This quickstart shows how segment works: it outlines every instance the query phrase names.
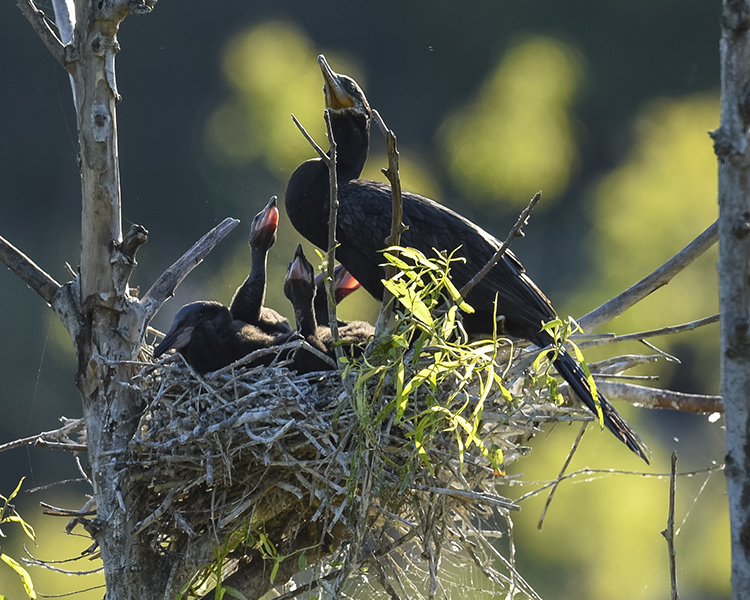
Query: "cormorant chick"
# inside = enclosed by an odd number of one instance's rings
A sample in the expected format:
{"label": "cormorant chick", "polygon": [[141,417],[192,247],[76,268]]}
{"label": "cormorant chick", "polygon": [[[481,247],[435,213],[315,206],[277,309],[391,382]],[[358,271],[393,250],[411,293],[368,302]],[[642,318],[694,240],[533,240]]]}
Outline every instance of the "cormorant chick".
{"label": "cormorant chick", "polygon": [[[198,301],[183,306],[176,315],[170,329],[162,341],[154,350],[154,358],[158,358],[172,348],[180,352],[191,367],[200,374],[220,369],[256,350],[278,344],[284,341],[287,336],[272,336],[253,326],[233,318],[228,308],[218,302],[206,301]],[[269,364],[275,356],[269,355],[258,360],[257,364]]]}
{"label": "cormorant chick", "polygon": [[255,326],[264,332],[273,335],[288,333],[292,331],[291,327],[287,319],[274,310],[263,306],[266,290],[266,271],[267,253],[276,241],[279,214],[276,205],[276,196],[273,196],[265,207],[254,218],[251,225],[249,240],[249,244],[251,248],[252,264],[251,271],[246,280],[236,291],[230,306],[230,312],[234,318]]}

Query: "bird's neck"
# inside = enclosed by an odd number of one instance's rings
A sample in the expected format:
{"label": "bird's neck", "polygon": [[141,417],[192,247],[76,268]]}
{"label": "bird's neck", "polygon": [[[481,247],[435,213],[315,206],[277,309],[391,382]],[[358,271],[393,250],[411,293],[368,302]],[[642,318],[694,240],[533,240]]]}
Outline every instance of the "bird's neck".
{"label": "bird's neck", "polygon": [[248,323],[255,324],[259,322],[262,309],[264,303],[266,287],[266,261],[267,251],[260,249],[252,248],[251,271],[244,283],[236,292],[231,305],[232,314]]}
{"label": "bird's neck", "polygon": [[353,113],[349,111],[331,113],[331,126],[337,150],[336,160],[337,164],[337,176],[340,181],[348,181],[359,178],[368,156],[369,148],[370,122],[369,116]]}

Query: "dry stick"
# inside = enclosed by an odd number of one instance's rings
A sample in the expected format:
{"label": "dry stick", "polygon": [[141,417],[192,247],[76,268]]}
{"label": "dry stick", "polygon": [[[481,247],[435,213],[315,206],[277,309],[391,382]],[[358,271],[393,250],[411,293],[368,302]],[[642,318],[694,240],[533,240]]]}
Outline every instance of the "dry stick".
{"label": "dry stick", "polygon": [[206,234],[161,275],[146,293],[140,301],[140,305],[145,309],[148,321],[173,294],[176,288],[182,281],[231,230],[238,224],[239,220],[231,218],[227,218]]}
{"label": "dry stick", "polygon": [[604,324],[619,316],[629,308],[659,288],[669,283],[671,279],[709,249],[718,239],[718,227],[716,221],[682,250],[649,275],[606,303],[593,310],[577,321],[584,331],[594,331]]}
{"label": "dry stick", "polygon": [[564,476],[565,472],[569,465],[581,441],[589,422],[583,422],[576,439],[563,465],[557,478],[552,485],[543,509],[537,526],[538,530],[542,530],[544,520],[548,509],[551,503],[553,497],[558,487]]}
{"label": "dry stick", "polygon": [[612,381],[607,379],[601,379],[594,374],[597,386],[607,398],[624,401],[634,405],[651,408],[664,408],[693,413],[705,414],[724,413],[723,401],[721,396],[682,393],[676,391],[650,387],[629,383]]}
{"label": "dry stick", "polygon": [[[19,439],[0,445],[0,452],[1,452],[25,445],[37,444],[41,441],[49,437],[52,437],[70,433],[75,431],[83,426],[83,419],[78,419],[71,422],[58,429],[41,433],[28,437]],[[84,450],[87,448],[83,445]]]}
{"label": "dry stick", "polygon": [[332,130],[329,109],[326,109],[325,117],[330,146],[330,156],[318,145],[293,113],[291,116],[295,124],[306,139],[316,151],[329,170],[329,227],[327,261],[326,291],[328,298],[328,304],[329,322],[336,359],[337,367],[342,368],[343,349],[336,342],[340,341],[333,286],[336,239],[337,216],[338,208],[338,190],[336,166],[336,145]]}
{"label": "dry stick", "polygon": [[17,4],[22,12],[45,45],[57,61],[65,68],[67,68],[68,62],[65,52],[65,47],[61,41],[49,25],[44,12],[38,9],[32,0],[18,0]]}
{"label": "dry stick", "polygon": [[516,223],[511,230],[505,240],[498,249],[492,259],[467,283],[461,288],[460,292],[461,298],[466,298],[472,288],[484,278],[494,266],[498,263],[505,253],[514,239],[523,236],[522,228],[527,222],[531,212],[541,198],[541,191],[536,193],[527,206],[521,213]]}
{"label": "dry stick", "polygon": [[[387,149],[388,169],[380,169],[386,176],[391,184],[392,192],[392,208],[391,231],[389,236],[385,241],[387,247],[400,246],[401,234],[408,229],[403,223],[403,205],[399,171],[399,156],[396,137],[393,131],[388,128],[377,110],[372,110],[372,117],[385,137]],[[386,327],[393,310],[393,295],[386,287],[383,294],[383,298],[375,329],[374,342]],[[386,279],[390,279],[396,275],[395,265],[389,264],[386,267]]]}
{"label": "dry stick", "polygon": [[0,261],[4,264],[24,281],[30,287],[40,295],[48,304],[52,304],[55,295],[62,286],[39,267],[29,258],[4,238],[0,236]]}
{"label": "dry stick", "polygon": [[686,331],[690,331],[703,326],[719,322],[720,318],[719,313],[711,316],[690,322],[674,326],[669,326],[657,329],[623,335],[609,334],[594,334],[589,338],[587,334],[571,336],[579,347],[586,347],[618,342],[633,341],[641,341],[646,338],[681,333]]}
{"label": "dry stick", "polygon": [[669,511],[668,515],[667,528],[661,532],[668,544],[669,564],[671,587],[671,600],[679,600],[676,573],[676,554],[674,544],[674,513],[676,482],[676,472],[677,454],[674,450],[671,456],[670,491],[669,492]]}

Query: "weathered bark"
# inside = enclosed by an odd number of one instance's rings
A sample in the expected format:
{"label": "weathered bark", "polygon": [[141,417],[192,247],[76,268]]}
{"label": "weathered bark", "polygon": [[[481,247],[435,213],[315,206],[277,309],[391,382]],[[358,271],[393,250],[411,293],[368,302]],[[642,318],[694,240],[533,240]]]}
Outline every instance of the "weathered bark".
{"label": "weathered bark", "polygon": [[712,134],[719,167],[719,231],[720,249],[719,268],[720,290],[722,391],[726,410],[727,444],[726,469],[731,525],[733,599],[750,599],[750,450],[749,444],[750,412],[747,407],[750,400],[750,235],[750,154],[748,150],[748,126],[750,122],[750,6],[746,0],[724,0],[722,5],[720,50],[721,56],[721,126]]}

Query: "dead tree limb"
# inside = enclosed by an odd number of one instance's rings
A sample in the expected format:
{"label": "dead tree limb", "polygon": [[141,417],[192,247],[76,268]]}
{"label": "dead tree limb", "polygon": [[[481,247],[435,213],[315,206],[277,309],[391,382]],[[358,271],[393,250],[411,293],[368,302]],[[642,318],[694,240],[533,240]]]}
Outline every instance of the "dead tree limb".
{"label": "dead tree limb", "polygon": [[597,378],[594,374],[598,388],[610,399],[625,401],[635,405],[651,408],[666,408],[685,412],[700,413],[724,413],[724,408],[721,396],[716,396],[696,394],[690,394],[628,383]]}
{"label": "dead tree limb", "polygon": [[67,68],[69,61],[66,56],[66,49],[63,43],[50,26],[47,18],[43,12],[35,4],[32,0],[18,0],[17,4],[24,15],[55,59],[65,68]]}
{"label": "dead tree limb", "polygon": [[[397,139],[394,132],[388,128],[377,110],[372,110],[372,117],[386,140],[388,163],[387,169],[381,169],[391,183],[392,197],[392,208],[391,231],[389,236],[385,241],[387,247],[400,245],[402,233],[408,229],[403,223],[403,206],[399,167],[399,155],[397,147]],[[393,308],[393,295],[388,289],[384,287],[381,307],[375,327],[375,333],[372,344],[384,330],[390,318]],[[385,275],[386,279],[391,279],[396,273],[395,265],[387,264]]]}
{"label": "dead tree limb", "polygon": [[748,132],[750,113],[748,94],[750,87],[750,6],[746,0],[723,0],[720,19],[721,101],[721,125],[712,135],[719,168],[719,223],[720,253],[718,267],[721,322],[721,365],[722,375],[721,392],[725,400],[726,418],[726,473],[729,505],[732,554],[732,592],[734,600],[750,600],[750,539],[747,534],[750,524],[750,416],[750,280],[747,275],[750,258],[750,160]]}
{"label": "dead tree limb", "polygon": [[606,323],[619,316],[635,304],[661,287],[667,284],[680,272],[700,256],[718,240],[718,227],[716,221],[682,250],[649,275],[609,301],[578,319],[578,323],[585,332],[593,332]]}
{"label": "dead tree limb", "polygon": [[233,218],[227,218],[207,233],[199,240],[161,275],[141,299],[140,304],[144,310],[147,322],[173,294],[179,284],[207,255],[240,221]]}
{"label": "dead tree limb", "polygon": [[4,238],[0,236],[0,261],[23,280],[28,286],[39,294],[48,304],[52,305],[55,295],[61,287],[60,284],[49,275],[24,254]]}

